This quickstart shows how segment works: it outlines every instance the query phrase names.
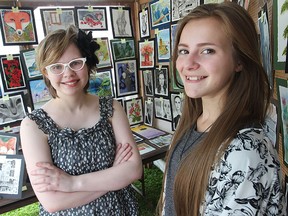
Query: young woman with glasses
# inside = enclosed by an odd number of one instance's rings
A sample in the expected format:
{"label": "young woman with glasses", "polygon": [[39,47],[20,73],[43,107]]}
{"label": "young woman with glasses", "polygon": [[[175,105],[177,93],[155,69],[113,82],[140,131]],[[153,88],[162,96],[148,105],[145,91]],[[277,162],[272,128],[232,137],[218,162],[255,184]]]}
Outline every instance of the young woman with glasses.
{"label": "young woman with glasses", "polygon": [[95,52],[100,47],[92,38],[92,32],[88,34],[72,26],[65,30],[57,30],[48,35],[37,47],[37,65],[53,98],[40,108],[32,111],[22,122],[20,132],[23,151],[31,184],[40,203],[40,215],[138,215],[136,201],[130,184],[142,176],[142,166],[141,159],[133,138],[126,115],[119,103],[111,98],[94,96],[87,93],[90,73],[94,70],[98,61]]}

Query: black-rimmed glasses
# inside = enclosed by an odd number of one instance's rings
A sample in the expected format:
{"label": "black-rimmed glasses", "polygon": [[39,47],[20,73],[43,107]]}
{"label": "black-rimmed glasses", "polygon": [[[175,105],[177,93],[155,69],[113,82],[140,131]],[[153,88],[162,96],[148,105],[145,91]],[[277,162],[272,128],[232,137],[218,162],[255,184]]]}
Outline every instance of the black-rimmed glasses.
{"label": "black-rimmed glasses", "polygon": [[60,75],[65,72],[66,67],[74,71],[78,71],[82,69],[84,67],[86,60],[86,58],[76,58],[78,59],[74,59],[67,63],[57,63],[49,65],[45,67],[47,71],[52,73],[56,75]]}

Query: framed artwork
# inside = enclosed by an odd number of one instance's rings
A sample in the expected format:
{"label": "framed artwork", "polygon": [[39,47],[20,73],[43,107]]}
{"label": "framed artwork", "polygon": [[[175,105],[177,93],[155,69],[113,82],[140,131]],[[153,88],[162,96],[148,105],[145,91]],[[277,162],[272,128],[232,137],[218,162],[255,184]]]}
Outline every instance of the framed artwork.
{"label": "framed artwork", "polygon": [[9,92],[26,89],[26,86],[25,79],[21,63],[20,57],[19,53],[15,55],[9,57],[7,56],[0,56],[1,68],[0,70],[2,79],[3,87],[4,92]]}
{"label": "framed artwork", "polygon": [[154,97],[155,114],[155,117],[158,118],[162,118],[163,113],[162,109],[163,105],[162,106],[163,100],[162,96],[161,98],[159,97]]}
{"label": "framed artwork", "polygon": [[0,99],[0,126],[6,126],[12,123],[20,123],[22,120],[26,115],[27,109],[25,105],[24,100],[23,93],[21,92],[17,92],[19,93],[13,93],[1,98]]}
{"label": "framed artwork", "polygon": [[113,60],[116,61],[135,58],[135,44],[134,39],[117,39],[113,40],[110,40],[113,57]]}
{"label": "framed artwork", "polygon": [[[288,19],[288,12],[287,7],[285,11],[285,7],[284,4],[288,1],[282,0],[274,0],[273,3],[273,24],[274,30],[273,28],[274,41],[274,48],[273,65],[273,69],[276,70],[285,70],[285,64],[287,49],[287,32],[286,34],[288,27],[287,21]],[[283,12],[282,10],[281,8],[283,8]]]}
{"label": "framed artwork", "polygon": [[226,0],[202,0],[203,2],[203,4],[216,3],[221,3],[225,1]]}
{"label": "framed artwork", "polygon": [[37,79],[29,80],[28,83],[29,89],[32,105],[32,110],[40,108],[47,102],[52,98],[46,85],[43,78],[39,78],[41,79]]}
{"label": "framed artwork", "polygon": [[132,22],[131,15],[131,11],[130,7],[110,7],[110,12],[112,23],[113,37],[116,38],[126,38],[133,37]]}
{"label": "framed artwork", "polygon": [[167,146],[169,146],[171,142],[172,138],[172,134],[165,134],[167,135],[160,136],[149,140],[149,142],[155,145],[160,148]]}
{"label": "framed artwork", "polygon": [[153,79],[154,81],[153,76],[153,70],[143,70],[142,75],[143,73],[144,89],[144,94],[147,96],[154,96],[154,84]]}
{"label": "framed artwork", "polygon": [[135,98],[127,100],[124,101],[125,105],[125,109],[129,122],[130,126],[132,126],[138,124],[143,123],[143,113],[142,98]]}
{"label": "framed artwork", "polygon": [[0,155],[0,168],[1,178],[0,183],[1,181],[0,188],[0,197],[4,198],[5,199],[20,199],[22,196],[22,190],[25,166],[24,165],[24,156],[22,155]]}
{"label": "framed artwork", "polygon": [[156,150],[156,148],[151,146],[151,145],[148,144],[144,142],[140,143],[137,144],[137,145],[139,152],[141,156],[150,152]]}
{"label": "framed artwork", "polygon": [[162,27],[167,25],[168,27],[169,25],[171,20],[170,11],[170,0],[151,0],[149,4],[150,11],[151,27],[153,29],[159,28],[160,26]]}
{"label": "framed artwork", "polygon": [[268,19],[267,2],[258,14],[258,24],[260,32],[260,43],[262,58],[263,66],[267,74],[269,81],[271,89],[273,89],[274,78],[273,80],[274,74],[272,68],[272,61],[270,45],[270,33]]}
{"label": "framed artwork", "polygon": [[71,25],[76,25],[75,16],[75,12],[74,8],[51,8],[47,9],[40,9],[41,17],[43,26],[44,34],[46,35],[49,33],[58,29],[66,29]]}
{"label": "framed artwork", "polygon": [[162,104],[161,102],[162,107],[161,108],[162,114],[160,118],[162,118],[164,120],[172,122],[170,121],[172,121],[172,117],[171,102],[169,98],[161,98]]}
{"label": "framed artwork", "polygon": [[139,136],[134,133],[132,133],[133,136],[136,143],[138,143],[144,140],[143,139],[143,138]]}
{"label": "framed artwork", "polygon": [[192,10],[196,7],[200,5],[200,0],[188,0],[184,1],[180,0],[171,0],[172,15],[172,21],[177,21],[184,17],[185,16]]}
{"label": "framed artwork", "polygon": [[146,38],[150,37],[150,24],[149,17],[148,8],[143,8],[139,13],[139,24],[140,34],[140,38]]}
{"label": "framed artwork", "polygon": [[145,109],[144,116],[145,116],[144,123],[146,125],[152,126],[153,124],[154,110],[154,106],[153,99],[151,98],[147,98],[149,99],[145,100],[144,105],[144,111]]}
{"label": "framed artwork", "polygon": [[93,7],[89,6],[91,7],[75,7],[78,26],[78,27],[83,30],[95,30],[99,31],[102,30],[106,30],[108,29],[107,24],[107,19],[106,8],[104,7]]}
{"label": "framed artwork", "polygon": [[41,78],[42,76],[42,74],[37,68],[35,60],[36,56],[35,49],[30,49],[32,50],[24,50],[20,51],[20,56],[23,64],[23,68],[26,76],[28,80],[35,78]]}
{"label": "framed artwork", "polygon": [[138,42],[139,58],[139,68],[141,69],[154,68],[155,66],[155,39],[145,39],[144,41],[140,41]]}
{"label": "framed artwork", "polygon": [[107,38],[95,38],[95,41],[99,44],[100,48],[95,53],[98,58],[99,62],[99,64],[97,64],[97,69],[110,68],[112,68],[112,63],[110,51],[109,44],[109,39]]}
{"label": "framed artwork", "polygon": [[170,61],[171,56],[170,51],[171,51],[170,44],[170,28],[167,28],[159,30],[156,39],[157,37],[157,61],[160,62],[166,62]]}
{"label": "framed artwork", "polygon": [[171,90],[174,91],[180,92],[183,91],[183,87],[181,87],[177,85],[177,81],[178,82],[183,86],[183,84],[180,76],[179,73],[176,68],[173,67],[173,63],[171,61],[170,66],[170,75],[171,79],[170,86]]}
{"label": "framed artwork", "polygon": [[279,114],[281,117],[281,125],[282,141],[283,149],[282,147],[283,155],[283,160],[285,165],[288,166],[288,87],[287,80],[278,78],[276,78],[277,91],[278,103],[280,103],[280,107],[279,105],[280,110]]}
{"label": "framed artwork", "polygon": [[34,44],[38,44],[37,34],[35,24],[34,17],[33,8],[18,8],[17,12],[13,8],[9,7],[11,8],[0,8],[1,25],[0,26],[1,27],[2,39],[4,46],[13,45],[21,45]]}
{"label": "framed artwork", "polygon": [[155,88],[154,95],[163,96],[168,96],[169,94],[169,78],[168,73],[169,75],[168,66],[164,66],[160,65],[162,66],[155,69],[154,70],[154,86]]}
{"label": "framed artwork", "polygon": [[171,46],[170,44],[171,52],[170,50],[171,54],[171,58],[173,55],[173,50],[175,47],[176,32],[177,30],[177,23],[173,23],[175,24],[171,24],[170,29],[170,34]]}
{"label": "framed artwork", "polygon": [[146,139],[150,139],[163,135],[167,134],[167,133],[159,129],[154,128],[147,125],[142,124],[140,125],[139,125],[131,127],[132,132],[136,133],[136,134],[141,136],[142,137]]}
{"label": "framed artwork", "polygon": [[138,83],[137,66],[135,58],[134,60],[127,60],[123,61],[115,62],[115,78],[117,97],[119,97],[136,94],[138,93]]}
{"label": "framed artwork", "polygon": [[172,129],[174,132],[178,124],[182,114],[183,100],[183,94],[177,93],[172,93],[170,94],[172,109]]}
{"label": "framed artwork", "polygon": [[97,72],[90,75],[89,86],[88,91],[90,94],[94,94],[100,96],[114,96],[113,89],[113,82],[111,74],[111,70],[107,70],[103,71],[97,71]]}
{"label": "framed artwork", "polygon": [[15,134],[6,132],[0,132],[0,155],[14,155],[18,153],[18,150],[20,146],[20,136],[19,134]]}

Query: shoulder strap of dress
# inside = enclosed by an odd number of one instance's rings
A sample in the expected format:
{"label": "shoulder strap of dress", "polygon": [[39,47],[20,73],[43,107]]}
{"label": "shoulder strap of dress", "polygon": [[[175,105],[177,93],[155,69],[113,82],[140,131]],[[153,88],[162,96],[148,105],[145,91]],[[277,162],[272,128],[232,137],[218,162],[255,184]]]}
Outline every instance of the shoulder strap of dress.
{"label": "shoulder strap of dress", "polygon": [[104,96],[106,97],[101,97],[99,98],[100,114],[101,118],[109,118],[113,116],[113,98],[110,96]]}
{"label": "shoulder strap of dress", "polygon": [[56,128],[55,123],[53,121],[43,109],[39,108],[32,111],[32,112],[27,114],[27,115],[31,120],[35,121],[38,126],[38,128],[44,132],[46,134],[47,134],[53,130],[57,129]]}

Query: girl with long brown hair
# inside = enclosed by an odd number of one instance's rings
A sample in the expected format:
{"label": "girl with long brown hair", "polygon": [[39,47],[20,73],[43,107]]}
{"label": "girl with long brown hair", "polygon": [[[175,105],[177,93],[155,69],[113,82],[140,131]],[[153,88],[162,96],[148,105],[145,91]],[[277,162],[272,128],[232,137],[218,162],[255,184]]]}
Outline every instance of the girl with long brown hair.
{"label": "girl with long brown hair", "polygon": [[183,83],[185,96],[182,116],[175,132],[167,159],[162,193],[159,204],[159,213],[166,216],[229,215],[284,215],[284,202],[280,177],[280,167],[276,152],[264,129],[265,120],[269,112],[270,96],[271,92],[266,74],[261,63],[259,52],[258,38],[254,23],[246,10],[234,3],[226,2],[219,4],[210,4],[198,6],[179,22],[175,43],[176,46],[173,53],[174,77],[177,69]]}

